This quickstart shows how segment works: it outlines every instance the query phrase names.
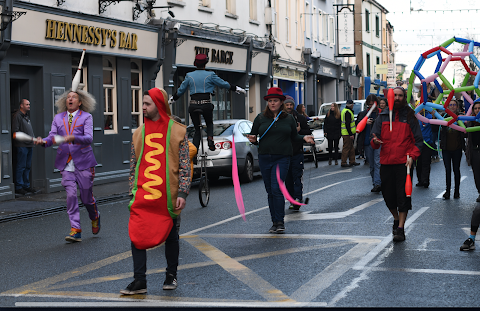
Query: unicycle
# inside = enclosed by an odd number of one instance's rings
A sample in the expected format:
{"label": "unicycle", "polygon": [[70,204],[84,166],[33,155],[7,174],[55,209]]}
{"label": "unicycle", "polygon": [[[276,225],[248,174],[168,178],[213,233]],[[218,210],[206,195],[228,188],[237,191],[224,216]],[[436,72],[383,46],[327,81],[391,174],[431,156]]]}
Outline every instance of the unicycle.
{"label": "unicycle", "polygon": [[203,208],[208,205],[210,194],[210,190],[207,175],[207,154],[204,148],[203,133],[203,126],[201,122],[201,114],[204,112],[200,109],[192,111],[199,113],[200,129],[200,138],[201,148],[202,152],[200,156],[200,171],[199,194],[199,200]]}

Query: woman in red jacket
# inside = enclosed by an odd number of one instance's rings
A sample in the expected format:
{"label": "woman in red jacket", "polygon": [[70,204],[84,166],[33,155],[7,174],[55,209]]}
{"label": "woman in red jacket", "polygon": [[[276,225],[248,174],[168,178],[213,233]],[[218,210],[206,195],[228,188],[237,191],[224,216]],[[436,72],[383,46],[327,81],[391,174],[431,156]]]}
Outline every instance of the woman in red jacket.
{"label": "woman in red jacket", "polygon": [[[380,173],[382,185],[382,193],[386,204],[394,218],[393,232],[393,241],[405,241],[405,236],[404,227],[408,212],[412,209],[411,198],[405,196],[405,183],[407,175],[406,165],[412,167],[413,162],[420,156],[421,150],[423,143],[423,138],[419,124],[412,109],[407,105],[406,98],[406,92],[401,86],[394,89],[395,98],[394,103],[392,133],[390,129],[389,112],[386,108],[376,119],[371,132],[372,136],[371,145],[374,149],[378,149],[381,144],[380,161],[381,166]],[[410,158],[407,162],[407,154],[409,154]]]}

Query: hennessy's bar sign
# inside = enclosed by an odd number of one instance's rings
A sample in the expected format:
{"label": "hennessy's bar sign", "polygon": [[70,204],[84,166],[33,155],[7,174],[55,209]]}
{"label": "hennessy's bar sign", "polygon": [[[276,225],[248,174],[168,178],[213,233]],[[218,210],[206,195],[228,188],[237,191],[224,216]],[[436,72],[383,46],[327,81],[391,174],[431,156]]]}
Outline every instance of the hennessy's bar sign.
{"label": "hennessy's bar sign", "polygon": [[[211,62],[214,63],[233,64],[233,56],[234,52],[221,50],[212,49],[211,52],[211,56],[209,57]],[[199,47],[195,47],[195,54],[206,54],[208,57],[210,49],[208,48]]]}
{"label": "hennessy's bar sign", "polygon": [[120,31],[96,27],[65,22],[47,19],[46,22],[46,39],[68,41],[91,45],[100,45],[105,46],[108,44],[112,49],[118,44],[119,49],[137,50],[137,42],[138,38],[135,33],[127,33]]}

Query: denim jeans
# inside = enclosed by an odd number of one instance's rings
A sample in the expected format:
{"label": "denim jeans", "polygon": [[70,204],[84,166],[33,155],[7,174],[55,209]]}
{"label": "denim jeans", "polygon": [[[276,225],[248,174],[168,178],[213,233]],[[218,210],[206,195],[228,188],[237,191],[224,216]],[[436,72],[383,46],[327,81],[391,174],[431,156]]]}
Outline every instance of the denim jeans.
{"label": "denim jeans", "polygon": [[303,186],[304,159],[304,153],[298,153],[300,154],[292,155],[287,176],[285,182],[288,191],[291,196],[295,199],[302,200]]}
{"label": "denim jeans", "polygon": [[268,154],[259,154],[259,164],[265,186],[268,196],[268,201],[272,222],[282,222],[283,224],[285,213],[285,200],[277,182],[276,171],[277,165],[279,166],[280,174],[280,178],[285,181],[288,172],[291,156]]}
{"label": "denim jeans", "polygon": [[30,183],[29,178],[31,168],[33,148],[31,147],[16,147],[17,149],[16,177],[15,189],[18,190],[28,188],[30,187]]}
{"label": "denim jeans", "polygon": [[378,149],[374,149],[369,145],[365,145],[364,148],[365,156],[370,166],[370,174],[372,178],[372,182],[374,186],[379,185],[381,185],[380,170],[380,148]]}

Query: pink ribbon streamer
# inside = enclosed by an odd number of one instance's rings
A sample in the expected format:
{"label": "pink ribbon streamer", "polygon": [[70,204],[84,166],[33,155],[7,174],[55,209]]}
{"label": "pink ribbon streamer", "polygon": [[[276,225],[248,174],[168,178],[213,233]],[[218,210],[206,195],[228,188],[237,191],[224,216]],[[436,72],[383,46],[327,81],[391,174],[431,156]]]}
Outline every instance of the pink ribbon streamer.
{"label": "pink ribbon streamer", "polygon": [[243,220],[246,221],[245,213],[245,209],[240,184],[238,173],[237,159],[236,155],[236,151],[234,138],[234,134],[232,134],[232,177],[234,188],[234,192],[237,206],[241,215],[242,215]]}
{"label": "pink ribbon streamer", "polygon": [[276,170],[276,175],[279,186],[280,189],[285,198],[291,203],[297,205],[306,205],[305,203],[301,203],[294,200],[289,193],[284,183],[281,179],[280,176],[280,172],[278,164]]}

